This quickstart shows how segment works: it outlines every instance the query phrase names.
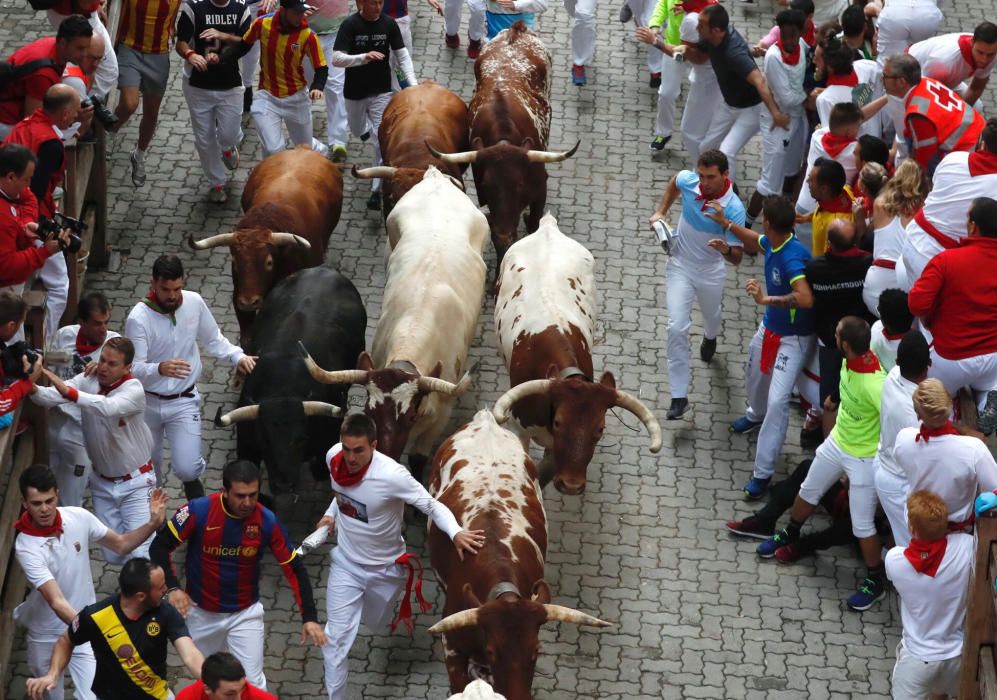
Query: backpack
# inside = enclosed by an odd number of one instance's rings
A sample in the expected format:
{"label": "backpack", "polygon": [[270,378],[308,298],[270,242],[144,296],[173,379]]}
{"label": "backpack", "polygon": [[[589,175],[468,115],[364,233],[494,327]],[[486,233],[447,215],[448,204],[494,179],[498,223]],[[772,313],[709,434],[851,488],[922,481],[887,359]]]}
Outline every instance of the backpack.
{"label": "backpack", "polygon": [[0,61],[0,89],[4,88],[15,81],[25,76],[44,68],[53,68],[62,73],[59,65],[50,59],[46,58],[41,58],[18,65],[11,64],[9,61]]}

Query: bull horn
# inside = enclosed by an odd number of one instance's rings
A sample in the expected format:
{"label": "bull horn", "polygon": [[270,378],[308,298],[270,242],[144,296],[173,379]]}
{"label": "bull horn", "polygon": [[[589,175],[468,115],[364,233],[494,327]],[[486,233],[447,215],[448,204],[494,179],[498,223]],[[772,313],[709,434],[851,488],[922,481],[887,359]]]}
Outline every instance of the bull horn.
{"label": "bull horn", "polygon": [[468,373],[465,374],[457,384],[455,384],[435,377],[421,376],[418,379],[418,388],[427,392],[438,392],[449,396],[456,397],[462,395],[466,390],[470,384],[470,378]]}
{"label": "bull horn", "polygon": [[295,234],[286,232],[271,232],[271,240],[275,245],[280,246],[295,244],[306,249],[311,249],[311,244],[304,238]]}
{"label": "bull horn", "polygon": [[651,438],[651,452],[655,453],[659,452],[662,446],[662,433],[660,425],[653,413],[646,405],[634,396],[618,390],[615,405],[632,413],[642,422],[648,431]]}
{"label": "bull horn", "polygon": [[574,155],[580,145],[580,141],[577,141],[574,147],[568,151],[559,152],[547,151],[541,151],[531,150],[527,151],[527,157],[530,162],[539,163],[554,163],[563,161]]}
{"label": "bull horn", "polygon": [[607,622],[573,609],[558,605],[552,604],[544,604],[543,606],[547,614],[547,621],[558,621],[580,625],[598,627],[602,628],[611,627],[612,623]]}
{"label": "bull horn", "polygon": [[451,175],[446,175],[453,183],[457,187],[466,193],[466,188],[464,182]]}
{"label": "bull horn", "polygon": [[449,615],[429,628],[429,633],[434,634],[441,634],[475,625],[478,623],[478,608],[472,608]]}
{"label": "bull horn", "polygon": [[499,424],[505,423],[509,418],[509,413],[512,407],[520,400],[528,396],[545,394],[549,392],[553,380],[547,379],[541,379],[524,382],[511,388],[496,401],[493,411],[493,415]]}
{"label": "bull horn", "polygon": [[435,149],[426,139],[425,144],[432,155],[445,163],[458,164],[471,164],[475,162],[477,157],[477,151],[469,151],[453,153],[443,153]]}
{"label": "bull horn", "polygon": [[323,369],[318,366],[303,345],[299,340],[298,346],[310,374],[317,381],[328,384],[366,384],[368,373],[362,370],[350,370],[328,371]]}
{"label": "bull horn", "polygon": [[302,401],[304,415],[309,416],[320,416],[337,417],[342,414],[342,408],[329,403],[318,401]]}
{"label": "bull horn", "polygon": [[351,170],[351,174],[354,178],[361,179],[377,179],[375,178],[390,179],[396,176],[397,168],[390,166],[378,166],[360,169],[354,164]]}
{"label": "bull horn", "polygon": [[201,240],[195,241],[192,234],[188,234],[187,242],[190,248],[194,250],[205,250],[222,246],[230,246],[234,239],[235,233],[226,233],[212,236]]}
{"label": "bull horn", "polygon": [[257,419],[259,414],[259,405],[254,404],[237,408],[223,415],[221,413],[221,408],[218,409],[215,419],[215,425],[219,427],[228,427],[235,423],[252,421]]}

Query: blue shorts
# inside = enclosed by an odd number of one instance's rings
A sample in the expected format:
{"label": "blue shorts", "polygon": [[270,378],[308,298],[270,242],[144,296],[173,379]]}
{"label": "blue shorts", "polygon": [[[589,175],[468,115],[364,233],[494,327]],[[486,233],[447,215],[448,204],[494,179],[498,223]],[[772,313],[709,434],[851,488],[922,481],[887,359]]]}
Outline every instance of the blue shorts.
{"label": "blue shorts", "polygon": [[487,39],[492,39],[503,30],[511,26],[518,20],[523,20],[531,31],[534,27],[535,13],[522,13],[502,14],[486,11],[487,35]]}

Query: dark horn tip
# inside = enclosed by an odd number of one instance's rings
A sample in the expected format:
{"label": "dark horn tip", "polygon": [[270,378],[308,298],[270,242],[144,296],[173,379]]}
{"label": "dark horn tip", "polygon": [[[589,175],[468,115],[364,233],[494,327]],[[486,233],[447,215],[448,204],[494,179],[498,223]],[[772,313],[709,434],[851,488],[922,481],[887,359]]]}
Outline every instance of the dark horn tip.
{"label": "dark horn tip", "polygon": [[307,359],[311,356],[300,339],[297,343],[298,348],[301,355],[304,359]]}
{"label": "dark horn tip", "polygon": [[186,240],[188,247],[193,250],[197,250],[194,239],[192,234],[188,233]]}
{"label": "dark horn tip", "polygon": [[225,427],[221,421],[222,415],[222,408],[223,407],[219,406],[216,411],[214,419],[214,425],[220,428]]}
{"label": "dark horn tip", "polygon": [[358,170],[357,164],[353,164],[351,169],[350,172],[353,178],[359,179]]}

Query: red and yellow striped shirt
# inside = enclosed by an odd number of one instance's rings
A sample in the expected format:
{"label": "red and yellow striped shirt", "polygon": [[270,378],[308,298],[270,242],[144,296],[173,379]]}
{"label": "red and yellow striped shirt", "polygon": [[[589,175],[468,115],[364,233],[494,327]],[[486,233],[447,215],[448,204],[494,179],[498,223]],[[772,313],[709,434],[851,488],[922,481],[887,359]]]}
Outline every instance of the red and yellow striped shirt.
{"label": "red and yellow striped shirt", "polygon": [[305,22],[299,27],[286,32],[279,18],[281,13],[256,19],[242,39],[248,44],[261,42],[259,88],[278,98],[288,97],[307,87],[303,67],[303,61],[306,54],[315,69],[326,66],[325,58],[316,34],[310,30]]}
{"label": "red and yellow striped shirt", "polygon": [[181,0],[124,0],[117,38],[117,42],[143,53],[156,54],[168,54],[170,33],[174,27]]}

